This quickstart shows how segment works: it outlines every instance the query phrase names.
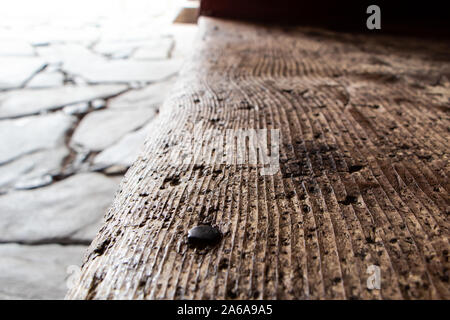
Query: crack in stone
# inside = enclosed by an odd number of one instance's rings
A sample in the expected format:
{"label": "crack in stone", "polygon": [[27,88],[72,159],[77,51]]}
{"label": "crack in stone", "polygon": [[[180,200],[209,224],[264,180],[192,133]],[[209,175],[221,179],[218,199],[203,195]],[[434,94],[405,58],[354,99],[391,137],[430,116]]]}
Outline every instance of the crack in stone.
{"label": "crack in stone", "polygon": [[88,246],[92,243],[89,241],[78,239],[68,239],[62,238],[60,239],[45,239],[37,241],[0,241],[0,245],[7,244],[16,244],[30,246],[37,246],[44,245],[55,244],[63,246],[75,245],[84,246]]}

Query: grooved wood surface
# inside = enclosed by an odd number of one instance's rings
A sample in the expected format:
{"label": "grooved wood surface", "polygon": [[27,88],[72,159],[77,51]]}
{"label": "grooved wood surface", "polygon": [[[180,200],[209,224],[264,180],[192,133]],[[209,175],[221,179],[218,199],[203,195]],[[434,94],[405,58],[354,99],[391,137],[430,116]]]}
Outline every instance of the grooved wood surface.
{"label": "grooved wood surface", "polygon": [[[325,299],[449,299],[449,152],[450,44],[423,39],[391,38],[382,36],[337,34],[316,29],[267,27],[200,17],[200,32],[193,55],[186,63],[179,80],[146,142],[142,153],[123,181],[101,229],[86,255],[80,284],[69,291],[67,298],[78,299]],[[275,175],[261,175],[259,166],[212,163],[181,165],[168,156],[180,146],[181,138],[201,122],[206,141],[212,129],[280,129],[280,169]],[[187,231],[198,224],[210,224],[222,231],[223,237],[216,247],[200,249],[191,247],[186,242]],[[380,267],[381,289],[367,289],[368,270],[373,265]]]}

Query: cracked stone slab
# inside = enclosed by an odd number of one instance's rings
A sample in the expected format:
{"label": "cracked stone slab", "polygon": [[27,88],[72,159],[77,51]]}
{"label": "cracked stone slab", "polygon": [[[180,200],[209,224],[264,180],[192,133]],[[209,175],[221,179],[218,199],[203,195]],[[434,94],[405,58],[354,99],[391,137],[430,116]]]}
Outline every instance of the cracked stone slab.
{"label": "cracked stone slab", "polygon": [[80,173],[45,187],[31,190],[11,192],[0,196],[0,242],[40,243],[45,242],[58,242],[62,243],[87,242],[92,240],[100,225],[104,214],[111,202],[120,180],[116,177],[107,177],[98,173]]}
{"label": "cracked stone slab", "polygon": [[106,149],[100,153],[94,158],[93,165],[95,169],[116,168],[122,168],[124,171],[131,166],[138,156],[143,147],[146,136],[148,135],[151,129],[151,125],[146,125],[146,126],[134,132],[128,134],[121,139],[115,144]]}
{"label": "cracked stone slab", "polygon": [[33,47],[28,43],[24,41],[11,41],[5,40],[7,41],[2,41],[2,45],[0,47],[0,57],[9,56],[17,57],[20,56],[34,56],[35,54]]}
{"label": "cracked stone slab", "polygon": [[133,59],[141,60],[164,59],[169,58],[170,52],[174,44],[173,39],[169,38],[164,38],[160,40],[152,43],[146,44],[140,47],[136,50],[132,56]]}
{"label": "cracked stone slab", "polygon": [[74,277],[76,273],[69,273],[69,266],[80,266],[82,258],[86,250],[87,246],[77,245],[62,246],[57,244],[53,244],[34,246],[15,244],[0,244],[0,299],[63,299],[68,289],[67,284],[69,277]]}
{"label": "cracked stone slab", "polygon": [[160,59],[168,58],[168,54],[173,43],[173,39],[171,37],[162,35],[157,37],[139,38],[129,39],[129,37],[125,37],[122,39],[103,39],[93,47],[93,51],[113,59],[126,58],[132,56],[134,52],[138,51],[142,48],[150,48],[154,49],[153,56],[157,53],[156,57]]}
{"label": "cracked stone slab", "polygon": [[80,123],[77,127],[72,137],[71,145],[81,146],[83,148],[95,151],[100,151],[110,146],[116,142],[126,134],[135,130],[141,127],[154,117],[156,113],[154,109],[150,108],[131,108],[124,110],[102,110],[89,113]]}
{"label": "cracked stone slab", "polygon": [[45,181],[52,182],[52,176],[60,174],[62,170],[63,161],[69,154],[69,150],[64,146],[54,149],[39,151],[26,155],[6,164],[0,166],[0,189],[5,188],[10,186],[14,188],[23,188],[26,186],[36,185],[39,180],[41,185],[46,184]]}
{"label": "cracked stone slab", "polygon": [[36,50],[39,56],[46,60],[47,62],[55,64],[73,64],[75,65],[79,62],[83,64],[88,63],[94,64],[105,60],[105,58],[95,53],[87,48],[87,47],[80,44],[72,43],[67,43],[63,44],[54,44],[44,47],[38,47]]}
{"label": "cracked stone slab", "polygon": [[16,90],[0,93],[0,119],[4,118],[31,115],[44,111],[53,110],[69,105],[101,98],[105,98],[113,96],[125,91],[127,87],[123,85],[96,85],[72,86],[70,85],[62,87],[42,89],[30,89]]}
{"label": "cracked stone slab", "polygon": [[64,75],[60,72],[45,72],[47,71],[39,73],[32,78],[26,85],[27,88],[39,88],[58,87],[63,86],[64,82]]}
{"label": "cracked stone slab", "polygon": [[42,150],[47,150],[63,146],[66,133],[74,124],[77,118],[57,112],[53,114],[29,117],[11,120],[4,120],[0,121],[0,165],[15,159],[23,155]]}
{"label": "cracked stone slab", "polygon": [[64,113],[72,115],[83,114],[88,112],[90,107],[88,102],[82,102],[74,104],[64,107],[62,110]]}
{"label": "cracked stone slab", "polygon": [[18,88],[24,85],[27,80],[32,77],[35,73],[44,68],[46,64],[44,60],[36,57],[0,57],[0,68],[1,72],[0,81],[0,89],[9,89]]}
{"label": "cracked stone slab", "polygon": [[153,82],[165,79],[178,73],[182,63],[182,59],[177,59],[154,61],[141,61],[129,60],[117,60],[101,61],[94,63],[88,60],[84,61],[78,61],[75,63],[64,63],[64,69],[70,73],[81,76],[90,83],[119,83],[142,82]]}
{"label": "cracked stone slab", "polygon": [[174,83],[174,78],[173,80],[160,82],[147,86],[141,89],[131,90],[114,98],[110,99],[108,107],[113,109],[118,108],[141,107],[160,107],[163,103]]}
{"label": "cracked stone slab", "polygon": [[138,43],[126,41],[102,41],[96,45],[93,49],[97,53],[111,58],[112,59],[123,59],[127,58],[132,55],[132,53],[141,45]]}

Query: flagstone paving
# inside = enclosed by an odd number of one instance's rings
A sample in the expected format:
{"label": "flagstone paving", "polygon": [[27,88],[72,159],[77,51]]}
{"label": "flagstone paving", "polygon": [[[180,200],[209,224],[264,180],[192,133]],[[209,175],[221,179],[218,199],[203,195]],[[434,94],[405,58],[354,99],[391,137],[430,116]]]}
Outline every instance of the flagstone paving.
{"label": "flagstone paving", "polygon": [[[21,20],[0,16],[0,164],[0,299],[63,299],[70,276],[65,269],[72,265],[81,265],[83,253],[94,236],[124,174],[137,157],[147,135],[151,134],[153,121],[158,115],[166,96],[176,80],[196,32],[196,25],[171,25],[172,19],[164,2],[142,1],[143,5],[156,8],[145,12],[135,8],[115,16],[105,17],[102,9],[98,15],[85,13],[76,19],[58,18],[54,12],[50,19],[28,18]],[[128,1],[124,7],[134,7]],[[140,20],[133,16],[141,14]],[[37,10],[44,8],[44,2]]]}

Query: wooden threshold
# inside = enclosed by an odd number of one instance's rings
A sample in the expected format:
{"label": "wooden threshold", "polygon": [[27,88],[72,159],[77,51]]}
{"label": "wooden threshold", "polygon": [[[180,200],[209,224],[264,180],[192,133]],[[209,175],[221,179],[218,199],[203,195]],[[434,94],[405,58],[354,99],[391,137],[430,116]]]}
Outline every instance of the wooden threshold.
{"label": "wooden threshold", "polygon": [[[449,190],[450,70],[449,43],[421,39],[339,33],[303,27],[273,27],[201,17],[195,54],[186,62],[179,79],[149,135],[143,151],[122,182],[103,225],[85,257],[80,283],[67,294],[69,299],[449,299]],[[211,156],[236,155],[230,150],[214,149],[200,162],[202,146],[220,133],[259,132],[280,132],[279,152],[279,170],[272,174],[249,161],[242,164],[211,160]],[[199,247],[188,244],[188,231],[199,225],[211,225],[223,235],[214,246]],[[187,147],[182,141],[197,129],[202,143]],[[183,159],[195,158],[185,164],[178,162]]]}

